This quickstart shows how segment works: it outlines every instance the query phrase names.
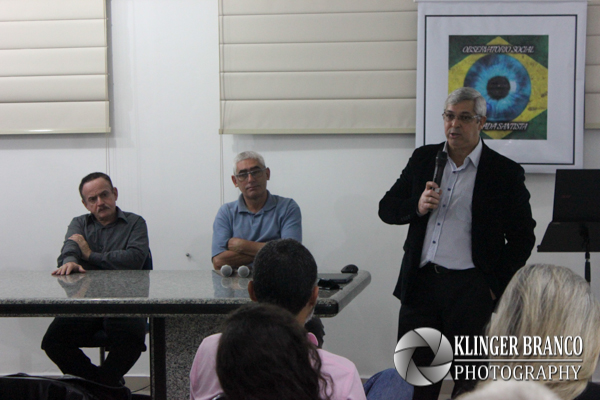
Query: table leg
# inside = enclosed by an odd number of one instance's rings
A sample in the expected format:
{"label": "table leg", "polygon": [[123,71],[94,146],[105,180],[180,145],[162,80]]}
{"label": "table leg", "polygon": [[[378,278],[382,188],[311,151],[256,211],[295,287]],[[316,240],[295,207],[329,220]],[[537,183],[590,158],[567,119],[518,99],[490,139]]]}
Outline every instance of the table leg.
{"label": "table leg", "polygon": [[220,331],[220,326],[227,316],[216,314],[212,315],[190,315],[161,318],[152,318],[151,329],[151,364],[152,398],[156,400],[184,400],[189,399],[189,373],[198,347],[204,338]]}
{"label": "table leg", "polygon": [[166,383],[166,358],[165,335],[165,318],[151,317],[150,320],[150,356],[151,392],[153,400],[166,400],[167,396]]}

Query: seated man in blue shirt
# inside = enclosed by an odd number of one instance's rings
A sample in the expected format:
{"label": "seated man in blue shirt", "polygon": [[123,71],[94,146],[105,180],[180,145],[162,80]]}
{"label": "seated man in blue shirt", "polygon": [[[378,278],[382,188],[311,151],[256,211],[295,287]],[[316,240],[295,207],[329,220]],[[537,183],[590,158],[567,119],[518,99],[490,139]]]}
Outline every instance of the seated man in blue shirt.
{"label": "seated man in blue shirt", "polygon": [[292,238],[298,241],[302,241],[301,211],[295,200],[271,194],[267,189],[267,182],[270,178],[270,169],[266,167],[263,157],[258,153],[251,151],[246,151],[237,155],[234,161],[234,174],[231,178],[234,185],[240,189],[241,193],[237,201],[224,204],[219,210],[213,225],[212,252],[212,262],[215,270],[220,270],[223,265],[229,265],[235,269],[240,266],[252,264],[257,253],[269,240]]}
{"label": "seated man in blue shirt", "polygon": [[[139,215],[121,211],[116,205],[118,194],[117,188],[113,187],[110,177],[103,173],[97,172],[88,175],[82,179],[79,189],[83,204],[90,213],[73,218],[68,228],[62,250],[58,260],[58,268],[51,273],[58,276],[74,273],[84,273],[88,270],[125,270],[142,269],[149,254],[148,234],[145,220]],[[43,339],[42,348],[63,373],[78,376],[110,386],[119,386],[122,382],[122,377],[135,363],[145,349],[146,318],[57,317],[49,327]],[[110,351],[106,361],[100,366],[93,365],[80,348],[97,346],[95,338],[102,330],[105,334]]]}
{"label": "seated man in blue shirt", "polygon": [[[267,182],[270,178],[270,169],[266,167],[263,157],[255,151],[246,151],[237,155],[234,160],[234,174],[231,178],[234,185],[240,189],[241,193],[237,201],[224,204],[219,210],[213,225],[212,252],[212,262],[215,270],[220,270],[222,266],[228,265],[235,269],[243,265],[251,266],[257,253],[267,242],[277,239],[293,239],[302,242],[301,211],[294,199],[286,198],[271,194],[267,189]],[[319,318],[313,317],[306,325],[307,330],[316,336],[320,347],[323,343],[324,329]]]}

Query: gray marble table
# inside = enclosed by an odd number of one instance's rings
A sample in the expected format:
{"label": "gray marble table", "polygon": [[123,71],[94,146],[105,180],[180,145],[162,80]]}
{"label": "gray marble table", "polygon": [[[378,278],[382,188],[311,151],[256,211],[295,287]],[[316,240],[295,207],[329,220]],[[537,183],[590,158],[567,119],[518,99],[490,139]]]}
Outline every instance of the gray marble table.
{"label": "gray marble table", "polygon": [[[89,271],[83,274],[56,277],[45,271],[0,271],[0,317],[91,316],[144,316],[150,318],[150,355],[152,390],[152,397],[158,400],[189,399],[189,372],[196,350],[204,337],[217,332],[227,313],[250,301],[247,290],[249,279],[236,277],[225,278],[212,271],[155,271]],[[367,271],[360,271],[350,283],[342,286],[340,290],[321,290],[315,314],[324,317],[333,317],[345,307],[370,283],[371,277]]]}

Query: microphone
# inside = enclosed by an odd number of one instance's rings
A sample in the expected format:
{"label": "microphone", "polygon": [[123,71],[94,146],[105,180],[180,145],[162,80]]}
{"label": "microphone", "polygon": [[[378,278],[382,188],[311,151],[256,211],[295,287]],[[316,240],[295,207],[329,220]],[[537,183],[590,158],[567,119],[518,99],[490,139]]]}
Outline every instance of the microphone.
{"label": "microphone", "polygon": [[243,265],[239,267],[237,271],[238,275],[242,278],[245,278],[249,276],[250,275],[250,271],[248,267],[244,265]]}
{"label": "microphone", "polygon": [[441,150],[437,153],[435,164],[435,168],[433,181],[440,187],[441,185],[442,178],[444,169],[447,162],[448,157],[447,153]]}
{"label": "microphone", "polygon": [[222,276],[227,277],[231,276],[233,272],[233,270],[231,266],[227,265],[223,265],[220,270]]}

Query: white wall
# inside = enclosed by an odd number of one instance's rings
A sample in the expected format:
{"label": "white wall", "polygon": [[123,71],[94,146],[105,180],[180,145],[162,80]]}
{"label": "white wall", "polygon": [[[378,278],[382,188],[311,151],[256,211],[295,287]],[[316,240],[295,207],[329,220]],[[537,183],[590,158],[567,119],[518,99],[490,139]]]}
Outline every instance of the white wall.
{"label": "white wall", "polygon": [[[0,199],[0,270],[53,270],[69,219],[85,212],[76,189],[82,176],[95,170],[108,171],[119,189],[119,206],[147,218],[155,269],[210,269],[210,243],[213,218],[220,204],[222,183],[226,202],[238,196],[230,180],[231,162],[237,152],[251,148],[262,153],[272,172],[269,188],[272,192],[296,199],[303,212],[304,243],[312,251],[322,270],[336,271],[350,262],[372,273],[372,284],[338,316],[326,321],[326,348],[354,360],[363,377],[392,366],[399,302],[392,294],[399,268],[406,228],[382,224],[377,215],[378,201],[394,182],[414,148],[414,136],[387,135],[293,136],[218,136],[219,109],[217,1],[210,0],[113,0],[110,4],[112,38],[113,132],[106,138],[102,135],[24,136],[0,137],[0,164],[4,194]],[[49,318],[0,319],[0,374],[19,372],[54,374],[59,372],[39,348]],[[531,192],[538,245],[551,218],[555,175],[528,175],[526,183]],[[583,274],[583,256],[579,254],[534,254],[529,261],[564,264]],[[585,168],[599,168],[600,135],[589,131],[585,135]],[[130,373],[134,375],[148,375],[147,352]],[[597,255],[592,255],[593,277],[600,281]],[[222,165],[225,177],[219,178]]]}
{"label": "white wall", "polygon": [[[91,171],[108,171],[119,190],[118,204],[123,209],[141,214],[147,220],[155,269],[186,269],[209,268],[211,228],[214,212],[220,204],[219,154],[218,27],[217,2],[184,0],[117,0],[109,2],[112,34],[113,132],[108,138],[108,154],[110,161],[107,167],[107,139],[101,135],[26,136],[0,137],[0,165],[5,196],[0,197],[0,225],[0,269],[34,269],[52,271],[70,219],[86,212],[78,197],[77,187],[81,178]],[[39,347],[50,318],[0,319],[0,374],[23,372],[52,374],[60,372]],[[131,373],[148,376],[148,352]]]}

